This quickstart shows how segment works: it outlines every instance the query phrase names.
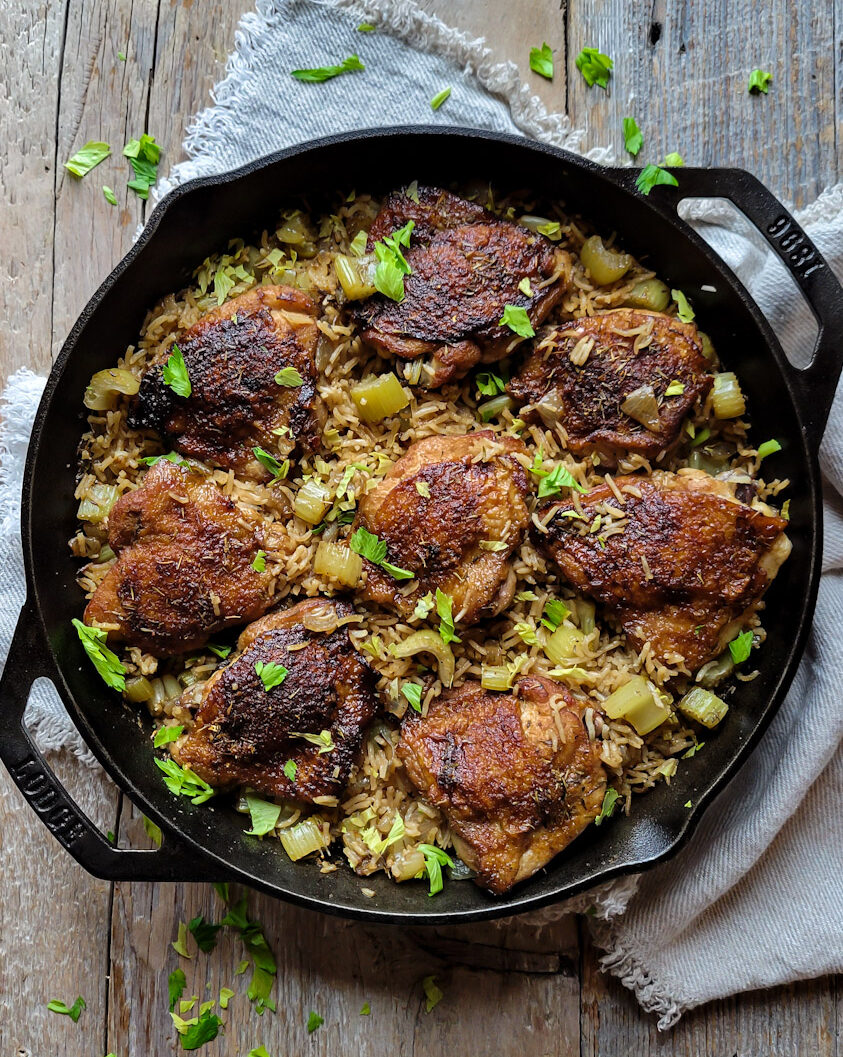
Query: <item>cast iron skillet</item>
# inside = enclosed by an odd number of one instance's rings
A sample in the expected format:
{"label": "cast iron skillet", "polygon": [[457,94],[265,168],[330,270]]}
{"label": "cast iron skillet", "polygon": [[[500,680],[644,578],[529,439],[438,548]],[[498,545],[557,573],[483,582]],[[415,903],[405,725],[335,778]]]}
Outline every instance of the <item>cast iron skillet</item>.
{"label": "cast iron skillet", "polygon": [[[344,134],[277,153],[227,175],[197,180],[175,190],[156,208],[140,240],[97,291],[74,327],[50,375],[33,430],[23,488],[22,533],[28,593],[0,685],[0,755],[18,786],[59,842],[93,875],[114,880],[238,880],[302,905],[369,920],[418,924],[478,920],[532,909],[622,873],[639,870],[671,855],[688,838],[708,801],[723,788],[770,721],[792,680],[811,624],[821,558],[820,486],[816,454],[843,360],[843,293],[827,264],[783,207],[755,178],[740,170],[681,169],[678,188],[658,187],[647,199],[635,192],[635,170],[606,169],[556,149],[510,136],[469,129],[400,128]],[[106,688],[86,658],[70,622],[84,607],[67,541],[75,533],[75,451],[84,426],[82,397],[91,374],[112,364],[137,335],[146,310],[162,295],[185,285],[197,263],[238,235],[246,237],[274,219],[283,202],[299,194],[353,187],[384,191],[415,179],[442,185],[479,178],[508,189],[526,188],[561,199],[593,221],[599,231],[618,231],[620,243],[693,299],[700,325],[709,332],[728,368],[736,369],[747,396],[756,440],[777,437],[783,445],[774,472],[792,480],[789,528],[794,550],[768,594],[767,641],[757,656],[762,673],[754,682],[738,684],[728,717],[700,755],[684,762],[675,780],[636,800],[632,816],[587,832],[546,869],[502,898],[493,898],[469,882],[452,882],[432,901],[420,884],[395,885],[381,874],[362,880],[346,869],[324,876],[309,863],[292,864],[277,844],[243,836],[243,819],[222,802],[195,806],[168,793],[151,761],[150,725]],[[791,272],[820,325],[812,364],[802,372],[790,366],[769,326],[737,278],[675,212],[684,196],[731,198],[758,228]],[[51,679],[89,747],[122,790],[163,829],[166,841],[159,851],[116,850],[88,820],[54,777],[21,722],[31,683],[40,676]],[[376,890],[374,899],[361,895],[364,885]]]}

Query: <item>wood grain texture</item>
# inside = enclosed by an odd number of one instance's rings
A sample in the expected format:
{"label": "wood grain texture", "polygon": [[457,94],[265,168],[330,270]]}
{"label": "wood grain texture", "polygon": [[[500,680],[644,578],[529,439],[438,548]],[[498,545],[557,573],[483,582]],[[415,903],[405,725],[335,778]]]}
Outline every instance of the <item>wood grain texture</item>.
{"label": "wood grain texture", "polygon": [[[522,1057],[581,1054],[585,1057],[804,1054],[837,1057],[841,991],[833,979],[737,997],[694,1012],[664,1036],[616,980],[599,975],[596,955],[572,918],[536,931],[525,924],[409,931],[359,925],[291,908],[253,892],[250,912],[263,923],[279,962],[278,1013],[257,1017],[244,995],[248,977],[232,975],[242,956],[238,938],[225,930],[214,953],[184,961],[170,947],[179,923],[201,913],[218,921],[222,904],[208,886],[103,884],[76,868],[0,772],[0,1054],[140,1057],[180,1052],[167,1011],[167,974],[180,963],[188,976],[187,995],[217,998],[221,985],[234,988],[223,1037],[200,1052],[239,1057],[262,1042],[273,1057],[300,1053],[368,1057],[487,1052]],[[43,371],[92,291],[126,250],[146,206],[124,187],[131,171],[119,152],[126,140],[148,130],[164,148],[163,171],[180,159],[184,126],[222,74],[237,20],[253,0],[210,5],[192,0],[20,0],[0,6],[0,134],[2,289],[0,293],[0,373],[26,362]],[[424,9],[487,41],[495,59],[512,61],[551,110],[566,110],[575,125],[588,127],[587,147],[613,143],[621,156],[621,118],[633,112],[645,133],[644,161],[678,149],[691,164],[738,164],[754,170],[780,195],[800,205],[839,177],[843,81],[839,72],[843,0],[790,4],[782,0],[513,0],[420,0]],[[62,760],[56,768],[103,829],[120,822],[120,843],[149,846],[138,814],[103,777]],[[615,58],[615,76],[607,93],[585,87],[573,59],[585,45],[597,45]],[[83,181],[75,180],[60,166],[88,138],[109,140],[116,153]],[[549,83],[528,70],[529,49],[547,40],[556,54],[556,77]],[[78,993],[89,1003],[78,1025],[44,1010],[50,996],[72,1002]],[[776,79],[768,97],[748,97],[744,80],[754,64],[772,70]],[[424,1013],[420,980],[435,973],[446,996],[431,1014]],[[325,1018],[324,1026],[308,1037],[305,1023],[312,1008]],[[103,183],[117,192],[117,208],[104,202]]]}

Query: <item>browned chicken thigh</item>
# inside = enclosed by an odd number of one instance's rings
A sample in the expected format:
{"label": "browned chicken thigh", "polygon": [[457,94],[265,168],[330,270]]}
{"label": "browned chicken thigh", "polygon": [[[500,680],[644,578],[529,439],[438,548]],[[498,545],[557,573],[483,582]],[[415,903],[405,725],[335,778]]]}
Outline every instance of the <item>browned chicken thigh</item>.
{"label": "browned chicken thigh", "polygon": [[121,641],[160,656],[187,652],[203,645],[214,632],[258,618],[272,604],[274,576],[269,568],[260,573],[251,566],[260,549],[267,552],[287,549],[286,537],[262,519],[237,505],[209,479],[162,459],[147,472],[140,487],[122,496],[109,515],[109,545],[118,557],[87,605],[84,621],[107,629],[109,641]]}
{"label": "browned chicken thigh", "polygon": [[621,508],[610,486],[604,484],[579,497],[584,520],[557,515],[574,509],[570,502],[555,502],[539,513],[539,520],[548,524],[546,533],[533,528],[534,543],[555,563],[569,582],[605,606],[637,650],[649,641],[655,657],[671,665],[683,660],[690,673],[720,653],[746,622],[790,551],[785,519],[766,514],[735,500],[730,487],[700,471],[686,470],[677,474],[658,472],[651,477],[618,476],[614,482],[625,498]]}
{"label": "browned chicken thigh", "polygon": [[[364,340],[382,352],[404,359],[429,358],[422,372],[422,384],[433,387],[460,378],[478,362],[493,362],[507,356],[522,339],[500,321],[507,304],[525,309],[533,327],[538,327],[565,292],[570,275],[570,257],[546,238],[512,222],[500,220],[480,207],[436,188],[419,188],[418,203],[401,192],[390,195],[372,228],[373,239],[381,239],[413,220],[415,225],[405,257],[412,272],[404,278],[405,297],[399,303],[377,294],[355,310]],[[528,278],[531,292],[526,294],[518,285]]]}
{"label": "browned chicken thigh", "polygon": [[[352,645],[343,620],[354,616],[349,606],[324,599],[310,599],[283,611],[270,614],[245,629],[238,640],[239,656],[214,674],[204,687],[194,729],[173,745],[172,755],[211,785],[224,790],[244,784],[265,795],[311,802],[317,797],[336,796],[343,791],[366,729],[377,709],[376,674]],[[287,670],[281,682],[267,690],[257,667],[272,664]],[[322,736],[322,743],[313,744],[302,735]]]}
{"label": "browned chicken thigh", "polygon": [[[317,305],[301,291],[280,285],[252,289],[204,316],[176,343],[184,358],[192,391],[188,397],[179,396],[163,379],[162,369],[174,346],[146,371],[128,417],[131,428],[151,428],[166,438],[176,451],[188,456],[260,481],[270,476],[268,470],[256,459],[252,449],[259,446],[281,461],[302,447],[311,451],[319,445],[324,414],[316,392],[315,350],[318,333],[316,323]],[[276,383],[276,377],[284,368],[289,369],[285,384]]]}
{"label": "browned chicken thigh", "polygon": [[[575,320],[542,335],[507,388],[510,394],[526,404],[519,416],[530,422],[560,423],[567,433],[569,449],[578,455],[596,452],[605,463],[613,466],[621,454],[637,453],[651,460],[674,445],[679,437],[682,421],[698,398],[707,394],[712,384],[696,327],[660,313],[631,309],[621,309]],[[650,418],[647,426],[624,412],[621,405],[637,392],[638,417]]]}
{"label": "browned chicken thigh", "polygon": [[471,681],[434,699],[425,718],[411,711],[404,718],[398,751],[411,781],[425,799],[444,811],[457,853],[477,874],[477,883],[498,895],[532,875],[577,837],[600,812],[607,779],[600,758],[601,740],[591,741],[582,718],[588,703],[550,680],[525,676],[508,695],[488,692]]}
{"label": "browned chicken thigh", "polygon": [[386,571],[366,560],[367,579],[359,594],[364,599],[410,615],[421,597],[438,589],[452,597],[454,618],[465,626],[500,611],[511,599],[516,577],[509,571],[509,557],[522,541],[528,522],[526,474],[511,453],[526,451],[519,440],[483,430],[468,435],[427,437],[413,444],[379,484],[361,499],[353,529],[364,528],[387,543],[387,561],[414,574],[414,579],[397,581]]}

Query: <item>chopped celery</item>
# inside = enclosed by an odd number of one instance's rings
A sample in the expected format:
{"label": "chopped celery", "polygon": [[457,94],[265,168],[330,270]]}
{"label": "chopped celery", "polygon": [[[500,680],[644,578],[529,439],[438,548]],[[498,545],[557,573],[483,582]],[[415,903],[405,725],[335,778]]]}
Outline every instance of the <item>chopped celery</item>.
{"label": "chopped celery", "polygon": [[611,719],[623,719],[630,723],[639,735],[647,734],[663,723],[669,717],[671,710],[656,695],[650,685],[643,677],[636,675],[607,698],[602,705],[603,710]]}
{"label": "chopped celery", "polygon": [[728,712],[728,706],[725,702],[710,691],[701,687],[697,686],[683,696],[677,704],[678,710],[684,715],[710,729],[718,725]]}

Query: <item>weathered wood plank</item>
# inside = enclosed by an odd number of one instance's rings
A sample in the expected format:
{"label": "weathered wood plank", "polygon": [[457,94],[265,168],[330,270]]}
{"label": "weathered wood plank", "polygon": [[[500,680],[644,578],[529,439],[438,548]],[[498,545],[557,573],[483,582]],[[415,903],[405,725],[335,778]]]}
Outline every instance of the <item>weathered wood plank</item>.
{"label": "weathered wood plank", "polygon": [[[799,206],[813,199],[825,186],[838,180],[840,149],[835,133],[835,64],[839,42],[834,33],[833,0],[803,4],[780,0],[727,0],[705,4],[689,0],[568,0],[569,111],[575,124],[588,123],[590,145],[614,144],[619,158],[623,157],[622,117],[635,115],[646,139],[639,162],[658,162],[666,152],[678,151],[690,165],[738,165],[754,172],[775,192]],[[573,62],[584,46],[595,46],[613,58],[615,66],[608,90],[588,87]],[[755,66],[774,73],[768,96],[748,94],[748,75]]]}

